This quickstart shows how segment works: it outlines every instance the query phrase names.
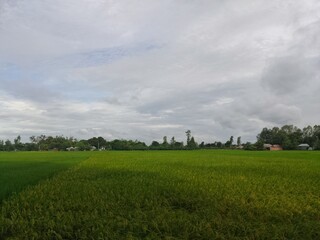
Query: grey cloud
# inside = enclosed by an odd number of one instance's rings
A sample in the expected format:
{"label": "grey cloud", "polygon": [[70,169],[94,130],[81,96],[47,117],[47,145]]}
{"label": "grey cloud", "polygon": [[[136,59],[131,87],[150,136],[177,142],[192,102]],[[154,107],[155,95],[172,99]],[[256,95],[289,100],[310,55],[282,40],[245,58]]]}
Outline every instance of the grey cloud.
{"label": "grey cloud", "polygon": [[[227,140],[231,135],[243,137],[243,141],[253,140],[262,127],[292,123],[300,125],[307,124],[316,124],[320,117],[317,110],[319,99],[319,30],[318,26],[320,5],[317,1],[235,1],[136,1],[114,1],[58,0],[53,3],[49,0],[15,1],[0,1],[0,64],[18,66],[8,70],[0,69],[0,104],[2,111],[0,138],[11,137],[18,133],[25,136],[34,134],[73,135],[77,137],[88,137],[100,135],[110,138],[135,138],[147,141],[173,135],[180,141],[185,139],[184,131],[190,128],[198,141]],[[19,68],[20,76],[14,76]]]}
{"label": "grey cloud", "polygon": [[[309,18],[303,19],[308,23],[301,25],[301,23],[297,23],[296,29],[291,33],[293,38],[289,44],[287,44],[286,48],[275,57],[268,60],[261,80],[263,85],[276,94],[295,94],[308,91],[312,87],[319,85],[319,81],[320,73],[319,69],[320,57],[318,50],[320,46],[320,40],[319,36],[320,32],[319,27],[320,20],[310,15]],[[314,12],[314,9],[309,11]],[[315,6],[320,4],[316,4]]]}
{"label": "grey cloud", "polygon": [[298,91],[311,81],[318,75],[318,71],[314,63],[314,59],[310,59],[299,56],[291,56],[287,57],[273,60],[271,65],[267,67],[264,74],[262,78],[262,84],[267,87],[271,90],[278,94],[290,94],[293,92]]}
{"label": "grey cloud", "polygon": [[49,102],[60,97],[60,93],[53,91],[49,89],[41,83],[24,79],[22,80],[1,80],[0,85],[1,89],[6,91],[6,92],[19,99],[24,99],[33,100],[37,102],[43,102],[41,103]]}
{"label": "grey cloud", "polygon": [[299,123],[301,119],[301,111],[302,110],[297,107],[293,106],[288,106],[281,104],[278,104],[274,105],[267,105],[263,110],[261,114],[262,119],[272,123],[275,125],[284,125],[288,123]]}

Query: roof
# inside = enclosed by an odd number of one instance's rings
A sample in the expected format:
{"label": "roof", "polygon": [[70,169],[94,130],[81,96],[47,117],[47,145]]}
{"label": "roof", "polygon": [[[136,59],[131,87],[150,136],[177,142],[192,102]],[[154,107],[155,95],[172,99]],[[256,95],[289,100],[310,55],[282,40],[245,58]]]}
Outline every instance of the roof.
{"label": "roof", "polygon": [[309,147],[309,144],[299,144],[301,145],[297,145],[300,147]]}

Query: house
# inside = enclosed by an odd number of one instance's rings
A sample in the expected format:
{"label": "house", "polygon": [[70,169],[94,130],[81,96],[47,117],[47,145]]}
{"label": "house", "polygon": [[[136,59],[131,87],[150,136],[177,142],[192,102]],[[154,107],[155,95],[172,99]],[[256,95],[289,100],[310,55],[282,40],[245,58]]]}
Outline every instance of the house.
{"label": "house", "polygon": [[276,151],[278,151],[283,150],[282,146],[275,144],[274,145],[270,144],[264,144],[263,147],[265,150]]}
{"label": "house", "polygon": [[78,149],[78,147],[69,147],[65,149],[68,151],[77,151]]}
{"label": "house", "polygon": [[263,149],[266,150],[270,150],[270,149],[272,146],[272,144],[263,144]]}
{"label": "house", "polygon": [[282,146],[278,145],[273,145],[270,147],[270,151],[278,151],[283,150]]}
{"label": "house", "polygon": [[304,143],[299,145],[298,146],[298,150],[309,150],[310,146],[309,144]]}

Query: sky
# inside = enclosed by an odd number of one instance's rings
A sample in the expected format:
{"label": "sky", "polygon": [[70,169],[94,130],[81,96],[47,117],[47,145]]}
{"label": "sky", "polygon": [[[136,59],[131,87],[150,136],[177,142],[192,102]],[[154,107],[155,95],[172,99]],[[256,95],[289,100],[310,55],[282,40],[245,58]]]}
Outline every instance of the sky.
{"label": "sky", "polygon": [[196,0],[67,0],[0,0],[0,139],[13,139],[19,134],[26,142],[31,135],[73,136],[79,139],[102,136],[108,140],[121,138],[145,141],[161,140],[163,136],[175,136],[177,140],[185,141],[185,131],[189,129],[197,142],[226,141],[231,135],[235,137],[241,136],[243,141],[254,141],[262,128],[292,124],[300,126],[320,124],[320,1],[316,0]]}

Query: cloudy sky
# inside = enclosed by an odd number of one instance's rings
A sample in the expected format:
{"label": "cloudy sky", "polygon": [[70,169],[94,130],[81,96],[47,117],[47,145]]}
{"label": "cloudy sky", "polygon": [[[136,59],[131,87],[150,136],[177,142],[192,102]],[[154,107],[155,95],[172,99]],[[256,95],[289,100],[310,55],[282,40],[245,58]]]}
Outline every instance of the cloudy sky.
{"label": "cloudy sky", "polygon": [[159,140],[165,135],[181,140],[185,139],[185,131],[190,129],[197,141],[227,140],[231,135],[242,136],[242,141],[253,141],[262,127],[280,126],[285,124],[306,125],[320,124],[320,1],[316,0],[160,0],[0,0],[0,139],[12,139],[20,134],[26,142],[31,135],[60,135],[84,138],[100,135],[108,139],[121,138],[139,139],[144,141]]}

